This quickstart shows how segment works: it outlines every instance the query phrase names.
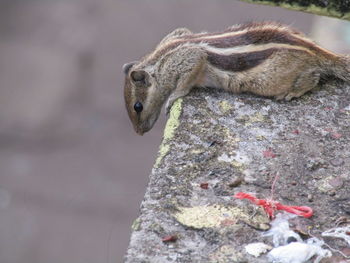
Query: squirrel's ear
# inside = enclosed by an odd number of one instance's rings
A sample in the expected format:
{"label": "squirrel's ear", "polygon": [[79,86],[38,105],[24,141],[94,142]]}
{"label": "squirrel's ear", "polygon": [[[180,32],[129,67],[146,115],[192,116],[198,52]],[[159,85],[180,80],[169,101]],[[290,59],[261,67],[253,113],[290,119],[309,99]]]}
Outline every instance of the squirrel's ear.
{"label": "squirrel's ear", "polygon": [[131,80],[138,86],[148,86],[150,85],[149,80],[149,75],[146,71],[142,70],[135,70],[130,73]]}
{"label": "squirrel's ear", "polygon": [[138,62],[134,61],[132,62],[131,62],[124,64],[122,68],[124,73],[125,74],[127,75],[131,67],[136,63]]}

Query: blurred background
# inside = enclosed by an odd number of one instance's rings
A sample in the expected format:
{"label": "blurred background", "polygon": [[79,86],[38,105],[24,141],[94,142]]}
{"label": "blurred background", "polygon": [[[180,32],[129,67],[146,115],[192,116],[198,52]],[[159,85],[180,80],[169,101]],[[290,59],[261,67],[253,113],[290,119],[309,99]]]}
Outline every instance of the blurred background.
{"label": "blurred background", "polygon": [[122,94],[123,84],[122,65],[126,62],[136,60],[154,48],[164,35],[178,27],[187,27],[194,31],[220,30],[237,23],[254,20],[277,20],[291,25],[310,35],[320,43],[334,51],[350,53],[350,23],[328,18],[317,18],[313,15],[289,11],[277,8],[247,4],[232,0],[141,0],[0,0],[0,7],[0,263],[60,263],[64,262],[85,263],[101,263],[122,262],[129,241],[130,227],[138,212],[162,135],[164,115],[151,132],[141,137],[135,134],[127,117]]}

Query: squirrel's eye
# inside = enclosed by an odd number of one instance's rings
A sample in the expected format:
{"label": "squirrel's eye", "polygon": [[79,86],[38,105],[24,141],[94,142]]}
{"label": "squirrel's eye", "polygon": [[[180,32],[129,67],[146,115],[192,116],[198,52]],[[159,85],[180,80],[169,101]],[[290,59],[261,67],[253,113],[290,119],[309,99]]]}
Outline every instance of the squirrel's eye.
{"label": "squirrel's eye", "polygon": [[142,103],[138,102],[137,101],[134,105],[134,110],[138,113],[139,113],[143,110],[143,106]]}

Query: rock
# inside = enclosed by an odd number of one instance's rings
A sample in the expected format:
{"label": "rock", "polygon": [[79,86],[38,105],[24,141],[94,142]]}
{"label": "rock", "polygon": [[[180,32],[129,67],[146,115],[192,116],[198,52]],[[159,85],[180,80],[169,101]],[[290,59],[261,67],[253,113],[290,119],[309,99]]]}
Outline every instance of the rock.
{"label": "rock", "polygon": [[[262,255],[257,258],[244,252],[244,245],[256,242],[272,244],[271,240],[261,235],[261,229],[268,229],[268,221],[262,209],[247,201],[234,199],[233,195],[238,192],[254,193],[259,199],[267,199],[272,196],[271,189],[273,180],[277,177],[272,198],[286,205],[303,206],[312,206],[315,216],[304,221],[309,226],[307,230],[316,235],[334,226],[333,218],[338,218],[344,215],[349,197],[350,181],[344,176],[350,169],[350,162],[335,161],[335,156],[350,156],[350,111],[344,111],[334,114],[324,110],[329,100],[334,110],[345,108],[350,100],[350,87],[337,87],[330,85],[322,88],[322,92],[315,91],[291,102],[282,102],[251,95],[235,95],[217,90],[201,89],[194,90],[185,98],[177,100],[171,111],[157,160],[150,176],[150,180],[140,212],[140,227],[132,233],[129,247],[125,257],[125,262],[267,262],[267,255]],[[175,232],[179,238],[170,247],[162,241],[163,237]],[[228,187],[237,178],[245,178],[244,183]],[[198,186],[204,182],[211,187],[205,190]],[[343,136],[327,136],[331,131],[335,131]],[[160,226],[166,233],[155,230],[154,225]],[[340,248],[331,240],[327,240],[335,249]],[[337,195],[332,196],[328,194],[333,189]],[[293,133],[296,129],[303,132]]]}

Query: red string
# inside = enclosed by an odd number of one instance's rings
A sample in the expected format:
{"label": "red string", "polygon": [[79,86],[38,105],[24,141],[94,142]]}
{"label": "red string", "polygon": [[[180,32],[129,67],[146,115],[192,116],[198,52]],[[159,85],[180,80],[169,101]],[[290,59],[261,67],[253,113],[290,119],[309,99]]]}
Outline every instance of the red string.
{"label": "red string", "polygon": [[247,199],[254,203],[254,204],[262,206],[266,212],[269,216],[269,217],[273,219],[275,210],[283,210],[288,212],[291,213],[308,218],[312,216],[313,215],[313,211],[310,207],[304,206],[286,206],[276,201],[270,200],[259,199],[249,194],[241,192],[238,193],[234,195],[234,197],[240,199]]}

